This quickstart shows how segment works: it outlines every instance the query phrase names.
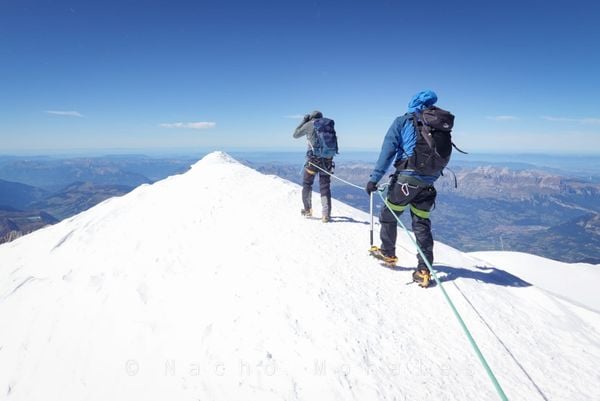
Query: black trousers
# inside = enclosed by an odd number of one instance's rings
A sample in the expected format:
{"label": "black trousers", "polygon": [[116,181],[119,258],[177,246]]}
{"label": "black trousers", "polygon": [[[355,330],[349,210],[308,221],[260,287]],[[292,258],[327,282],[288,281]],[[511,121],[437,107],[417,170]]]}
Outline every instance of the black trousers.
{"label": "black trousers", "polygon": [[[381,248],[384,254],[394,256],[396,251],[395,247],[397,236],[397,222],[393,214],[399,217],[408,207],[411,213],[412,221],[412,227],[417,243],[421,248],[429,263],[433,264],[433,239],[431,231],[431,222],[429,218],[429,214],[434,205],[437,194],[436,189],[431,185],[419,184],[414,184],[414,179],[398,176],[397,178],[393,178],[388,191],[387,204],[393,209],[393,213],[385,204],[382,208],[380,216],[381,229],[380,234],[382,244]],[[417,269],[428,269],[420,254],[417,254],[418,262]]]}
{"label": "black trousers", "polygon": [[304,209],[307,210],[312,208],[312,188],[316,175],[319,174],[319,186],[321,198],[322,210],[322,216],[327,217],[331,217],[331,191],[330,187],[331,177],[327,174],[324,173],[313,165],[316,165],[328,172],[332,172],[333,166],[333,159],[327,159],[309,158],[305,165],[303,177],[303,182],[302,197]]}

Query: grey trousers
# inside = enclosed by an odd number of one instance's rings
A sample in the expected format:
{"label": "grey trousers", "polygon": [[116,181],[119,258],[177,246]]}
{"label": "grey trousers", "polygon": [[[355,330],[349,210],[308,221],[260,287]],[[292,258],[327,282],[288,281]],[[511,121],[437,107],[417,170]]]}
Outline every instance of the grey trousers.
{"label": "grey trousers", "polygon": [[327,171],[331,171],[332,167],[332,159],[312,160],[311,158],[306,164],[304,169],[303,180],[302,198],[303,204],[305,210],[312,209],[312,188],[316,175],[319,174],[319,186],[321,198],[322,210],[322,216],[327,217],[331,217],[331,192],[330,185],[331,177],[309,163],[310,161]]}

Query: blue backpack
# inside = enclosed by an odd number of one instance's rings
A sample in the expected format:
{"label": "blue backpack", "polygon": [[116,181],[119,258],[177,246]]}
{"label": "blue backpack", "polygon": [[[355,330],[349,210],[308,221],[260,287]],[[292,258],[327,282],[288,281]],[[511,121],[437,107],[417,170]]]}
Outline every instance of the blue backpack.
{"label": "blue backpack", "polygon": [[315,143],[312,144],[314,156],[321,158],[332,158],[339,153],[336,132],[334,128],[334,120],[326,118],[318,118],[313,121],[315,132]]}

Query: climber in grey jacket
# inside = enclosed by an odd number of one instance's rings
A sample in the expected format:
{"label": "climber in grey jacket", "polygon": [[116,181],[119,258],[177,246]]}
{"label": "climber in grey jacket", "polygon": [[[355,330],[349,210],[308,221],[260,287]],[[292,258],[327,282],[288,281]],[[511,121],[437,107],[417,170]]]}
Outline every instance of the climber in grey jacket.
{"label": "climber in grey jacket", "polygon": [[334,168],[333,157],[327,158],[315,156],[315,150],[316,140],[315,121],[325,120],[322,113],[317,110],[304,116],[303,120],[293,133],[293,138],[298,138],[306,136],[308,148],[306,154],[306,162],[304,166],[302,196],[303,208],[301,212],[302,215],[308,217],[312,216],[312,201],[311,197],[312,191],[312,186],[318,173],[322,207],[322,222],[329,222],[331,218],[331,203],[330,176],[319,169],[319,168],[332,173]]}

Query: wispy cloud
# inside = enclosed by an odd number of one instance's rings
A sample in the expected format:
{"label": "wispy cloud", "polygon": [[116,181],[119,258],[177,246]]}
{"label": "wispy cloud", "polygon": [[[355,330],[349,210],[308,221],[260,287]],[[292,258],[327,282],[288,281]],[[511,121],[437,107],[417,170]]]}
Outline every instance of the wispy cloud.
{"label": "wispy cloud", "polygon": [[207,129],[214,128],[217,124],[214,122],[176,122],[174,123],[164,123],[160,124],[161,127],[166,128],[173,128],[194,129]]}
{"label": "wispy cloud", "polygon": [[580,120],[582,122],[580,123],[587,124],[600,125],[600,118],[584,118]]}
{"label": "wispy cloud", "polygon": [[541,116],[541,118],[547,121],[556,122],[568,122],[582,124],[600,125],[600,118],[579,118],[581,119],[573,118],[560,117],[550,116]]}
{"label": "wispy cloud", "polygon": [[518,120],[518,117],[510,115],[499,115],[497,116],[487,116],[486,118],[491,120],[498,121],[513,121]]}
{"label": "wispy cloud", "polygon": [[56,110],[55,110],[46,110],[45,113],[52,115],[62,116],[75,117],[84,117],[82,114],[77,111]]}
{"label": "wispy cloud", "polygon": [[557,122],[574,122],[578,121],[576,119],[560,117],[546,116],[541,116],[541,118],[548,121]]}
{"label": "wispy cloud", "polygon": [[289,119],[301,119],[305,116],[301,114],[296,114],[294,115],[288,115],[284,116],[284,118]]}

